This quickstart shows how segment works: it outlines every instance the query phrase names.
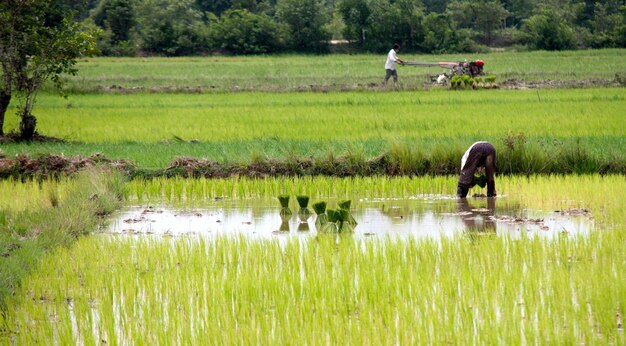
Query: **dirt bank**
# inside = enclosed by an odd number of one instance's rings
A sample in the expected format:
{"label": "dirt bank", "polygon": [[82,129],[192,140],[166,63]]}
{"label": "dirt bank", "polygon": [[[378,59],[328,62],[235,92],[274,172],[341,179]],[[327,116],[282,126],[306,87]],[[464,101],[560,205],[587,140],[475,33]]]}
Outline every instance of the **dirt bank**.
{"label": "dirt bank", "polygon": [[[428,82],[421,78],[404,78],[398,88],[386,87],[380,83],[364,83],[342,84],[335,83],[325,84],[307,84],[288,86],[271,85],[225,86],[206,85],[202,86],[159,86],[147,87],[137,86],[127,87],[120,85],[100,85],[91,90],[86,90],[91,92],[124,94],[141,93],[185,93],[190,94],[220,92],[319,92],[363,91],[410,90],[421,90],[435,88],[448,88],[445,86],[441,86]],[[608,87],[626,87],[626,77],[617,73],[615,78],[609,79],[604,78],[569,80],[554,80],[550,79],[536,80],[509,79],[496,81],[496,88],[522,90],[526,89],[585,88]]]}

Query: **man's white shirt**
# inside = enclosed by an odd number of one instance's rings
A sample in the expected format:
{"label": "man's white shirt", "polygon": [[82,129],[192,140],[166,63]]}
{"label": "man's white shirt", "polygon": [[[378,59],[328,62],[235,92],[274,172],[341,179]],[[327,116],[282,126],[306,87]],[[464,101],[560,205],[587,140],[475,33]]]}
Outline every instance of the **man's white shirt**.
{"label": "man's white shirt", "polygon": [[395,70],[395,63],[397,59],[396,52],[394,49],[391,49],[388,54],[385,66],[385,69]]}

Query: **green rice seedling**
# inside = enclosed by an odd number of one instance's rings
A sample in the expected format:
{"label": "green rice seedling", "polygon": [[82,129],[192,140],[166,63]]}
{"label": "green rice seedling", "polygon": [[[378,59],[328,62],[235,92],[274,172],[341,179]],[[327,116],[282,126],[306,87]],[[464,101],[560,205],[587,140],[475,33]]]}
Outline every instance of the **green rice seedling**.
{"label": "green rice seedling", "polygon": [[290,196],[288,195],[280,195],[279,194],[278,199],[282,208],[289,208],[289,202]]}
{"label": "green rice seedling", "polygon": [[332,209],[326,209],[327,221],[327,223],[322,226],[320,230],[321,232],[326,233],[336,233],[339,231],[338,224],[339,226],[340,217],[341,217],[338,210]]}
{"label": "green rice seedling", "polygon": [[313,204],[313,208],[315,213],[316,213],[316,220],[315,224],[317,229],[320,230],[328,221],[328,217],[326,213],[326,208],[327,204],[325,201],[321,201]]}
{"label": "green rice seedling", "polygon": [[308,208],[309,198],[309,196],[301,195],[297,195],[296,198],[300,207],[298,214],[299,217],[302,222],[306,222],[307,219],[311,216],[311,212]]}
{"label": "green rice seedling", "polygon": [[280,195],[279,194],[278,199],[281,205],[280,215],[283,217],[288,216],[292,214],[292,212],[289,208],[289,202],[290,196],[288,195]]}
{"label": "green rice seedling", "polygon": [[349,210],[350,210],[351,204],[351,200],[341,200],[337,202],[337,204],[340,209]]}
{"label": "green rice seedling", "polygon": [[327,202],[323,201],[320,201],[313,204],[313,209],[317,215],[325,214],[326,212],[326,210]]}
{"label": "green rice seedling", "polygon": [[619,270],[626,264],[626,232],[596,232],[588,236],[551,239],[536,237],[487,237],[474,241],[462,236],[432,240],[389,241],[385,239],[358,239],[348,234],[316,237],[305,244],[299,239],[260,241],[235,237],[169,239],[103,236],[83,238],[73,246],[60,248],[41,261],[37,272],[25,279],[23,286],[15,291],[0,317],[0,323],[8,333],[0,334],[0,342],[10,344],[56,343],[60,344],[93,343],[121,344],[149,342],[169,344],[287,344],[295,339],[307,344],[326,339],[333,344],[430,344],[515,344],[523,340],[541,344],[577,343],[622,345],[626,340],[619,326],[625,307],[624,294],[626,285]]}
{"label": "green rice seedling", "polygon": [[339,209],[338,212],[339,215],[338,220],[338,231],[341,233],[346,233],[353,232],[353,220],[352,216],[349,211],[350,210],[343,209]]}
{"label": "green rice seedling", "polygon": [[455,75],[451,77],[450,82],[450,86],[452,90],[462,89],[464,85],[461,76],[457,75]]}
{"label": "green rice seedling", "polygon": [[308,208],[309,198],[309,196],[303,195],[297,195],[296,198],[301,209],[305,209]]}
{"label": "green rice seedling", "polygon": [[347,216],[345,220],[343,220],[353,227],[357,225],[358,224],[350,212],[351,202],[351,200],[342,200],[338,202],[338,205],[341,211],[342,210],[347,211]]}

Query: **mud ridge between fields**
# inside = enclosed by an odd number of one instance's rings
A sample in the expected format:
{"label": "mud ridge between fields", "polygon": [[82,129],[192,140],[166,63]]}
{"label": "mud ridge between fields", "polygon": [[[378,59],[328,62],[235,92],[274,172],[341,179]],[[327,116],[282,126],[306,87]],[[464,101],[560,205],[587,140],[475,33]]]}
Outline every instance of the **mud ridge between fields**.
{"label": "mud ridge between fields", "polygon": [[[86,168],[94,166],[102,166],[119,171],[131,179],[139,177],[150,179],[158,177],[211,178],[242,177],[257,178],[287,176],[329,176],[342,177],[365,176],[412,176],[435,175],[457,175],[459,168],[456,160],[448,160],[433,162],[426,158],[410,168],[387,152],[367,160],[358,159],[348,155],[325,158],[304,157],[281,160],[273,159],[259,160],[243,163],[221,163],[209,160],[186,157],[178,157],[163,169],[147,169],[139,167],[133,162],[124,160],[112,160],[99,153],[89,156],[80,156],[68,157],[61,155],[46,154],[36,157],[31,157],[25,154],[19,154],[12,158],[0,155],[0,179],[43,179],[70,176]],[[615,174],[626,174],[626,165],[605,163],[597,165],[597,170],[584,173]],[[546,173],[554,173],[567,174],[573,172],[565,171],[533,172],[537,174]],[[529,174],[529,172],[504,171],[500,174]]]}
{"label": "mud ridge between fields", "polygon": [[[392,176],[405,175],[415,175],[401,169],[398,165],[391,162],[387,156],[381,155],[366,161],[358,161],[346,156],[340,156],[330,159],[318,160],[310,158],[302,158],[286,160],[269,159],[261,161],[253,161],[249,163],[230,163],[224,164],[209,160],[183,157],[176,159],[163,169],[150,170],[138,167],[133,162],[122,160],[111,160],[99,153],[88,156],[66,157],[62,155],[47,154],[34,158],[20,153],[14,158],[0,157],[0,179],[14,178],[19,179],[41,179],[71,175],[85,168],[98,165],[106,166],[119,171],[131,178],[140,177],[148,178],[161,177],[213,178],[238,177],[258,178],[272,176],[309,176],[320,175],[344,177],[357,176],[388,175]],[[437,174],[450,174],[457,169],[451,165],[433,168]]]}
{"label": "mud ridge between fields", "polygon": [[[152,87],[112,85],[99,85],[90,91],[126,94],[137,93],[190,93],[229,92],[252,92],[256,91],[265,92],[329,92],[369,90],[374,91],[382,91],[391,89],[379,83],[369,83],[333,84],[315,84],[292,86],[217,86],[213,85],[201,86],[156,86]],[[554,80],[550,79],[536,80],[509,79],[496,83],[492,88],[510,90],[541,89],[595,88],[600,87],[626,87],[626,75],[617,74],[613,79],[599,78],[592,78],[576,80]],[[405,82],[398,90],[415,90],[437,88],[449,88],[430,83]]]}

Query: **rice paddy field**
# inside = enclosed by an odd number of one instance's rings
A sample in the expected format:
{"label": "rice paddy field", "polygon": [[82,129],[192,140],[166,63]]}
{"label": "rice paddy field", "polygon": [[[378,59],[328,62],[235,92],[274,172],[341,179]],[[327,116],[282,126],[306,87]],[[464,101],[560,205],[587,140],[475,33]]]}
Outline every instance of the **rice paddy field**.
{"label": "rice paddy field", "polygon": [[[344,155],[365,160],[390,151],[407,168],[425,157],[453,157],[455,163],[475,140],[490,140],[498,150],[497,198],[455,199],[456,175],[287,176],[204,178],[128,178],[103,166],[69,177],[1,180],[0,187],[0,344],[8,344],[386,344],[625,344],[626,273],[626,181],[624,173],[602,171],[603,164],[626,162],[626,92],[619,86],[517,90],[485,90],[454,92],[439,88],[422,89],[408,81],[397,90],[368,87],[380,79],[380,57],[358,55],[334,57],[208,57],[169,59],[91,59],[79,63],[79,75],[69,79],[68,99],[42,92],[35,109],[40,133],[67,140],[63,142],[0,143],[0,156],[49,154],[90,155],[98,151],[110,158],[134,161],[140,167],[159,170],[181,156],[225,162],[252,162],[262,159],[290,160]],[[575,52],[491,53],[482,57],[500,78],[572,80],[610,79],[624,70],[623,49]],[[309,210],[315,202],[327,202],[328,216],[348,199],[355,222],[348,227],[322,228],[315,212],[304,213],[295,196],[310,196]],[[547,164],[573,165],[588,173],[545,174]],[[459,60],[460,56],[402,56],[408,60]],[[403,68],[400,79],[423,79],[427,73]],[[287,215],[276,197],[290,196]],[[6,114],[9,127],[17,126],[12,109]],[[331,88],[303,92],[306,84]],[[469,195],[485,193],[476,186]]]}
{"label": "rice paddy field", "polygon": [[[513,177],[498,179],[501,194],[498,202],[515,202],[524,208],[563,209],[583,208],[592,211],[597,227],[587,235],[562,234],[551,240],[521,231],[518,235],[466,230],[449,237],[395,239],[383,238],[357,238],[355,234],[319,234],[313,237],[284,236],[258,241],[244,234],[207,238],[198,233],[175,236],[116,235],[98,233],[52,253],[43,260],[35,275],[28,277],[8,302],[8,308],[2,320],[8,342],[20,344],[47,343],[96,343],[119,344],[153,342],[161,344],[182,343],[287,343],[297,340],[312,343],[386,344],[405,343],[563,343],[624,344],[623,315],[626,304],[626,285],[622,274],[625,269],[623,195],[626,191],[623,176],[556,176],[527,178]],[[150,199],[150,204],[191,210],[220,196],[238,201],[286,192],[310,192],[314,201],[332,196],[357,197],[375,196],[401,199],[422,194],[440,194],[455,184],[454,178],[424,178],[414,179],[349,179],[329,178],[257,180],[181,180],[137,181],[125,186],[125,200],[131,204]]]}
{"label": "rice paddy field", "polygon": [[[99,151],[111,159],[125,159],[147,168],[163,168],[177,157],[198,157],[220,162],[246,162],[260,158],[324,157],[349,153],[369,159],[393,148],[414,150],[417,154],[438,151],[447,157],[451,151],[457,157],[475,140],[485,140],[501,144],[504,138],[523,134],[529,144],[554,154],[566,147],[578,146],[593,156],[605,161],[612,156],[623,160],[626,149],[625,127],[626,94],[623,88],[601,88],[597,89],[487,90],[472,92],[452,92],[444,90],[388,92],[284,93],[160,94],[102,94],[72,95],[65,99],[52,95],[41,95],[38,100],[39,131],[53,137],[64,138],[66,142],[3,144],[0,148],[4,154],[12,156],[18,153],[40,154],[49,153],[87,156]],[[15,116],[7,116],[8,128],[14,128],[18,125]]]}
{"label": "rice paddy field", "polygon": [[[81,61],[78,66],[80,72],[77,76],[68,78],[68,89],[77,92],[112,92],[121,93],[145,91],[213,92],[234,91],[269,91],[346,90],[370,88],[381,83],[384,76],[385,55],[356,55],[299,56],[210,57],[178,58],[100,58]],[[498,81],[514,80],[529,81],[552,80],[556,81],[613,80],[617,74],[624,73],[623,49],[605,49],[601,50],[550,52],[509,52],[474,54],[434,55],[398,54],[405,61],[435,62],[444,61],[469,61],[480,59],[486,61],[485,73],[496,75]],[[405,66],[399,68],[401,88],[407,89],[422,88],[430,75],[444,72],[439,68],[425,68]]]}

